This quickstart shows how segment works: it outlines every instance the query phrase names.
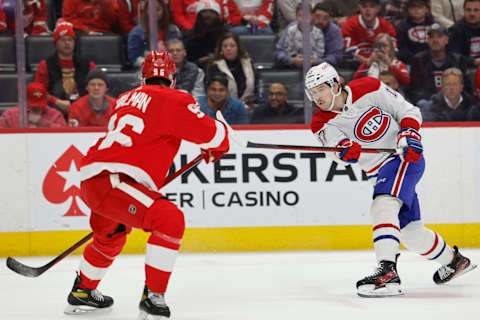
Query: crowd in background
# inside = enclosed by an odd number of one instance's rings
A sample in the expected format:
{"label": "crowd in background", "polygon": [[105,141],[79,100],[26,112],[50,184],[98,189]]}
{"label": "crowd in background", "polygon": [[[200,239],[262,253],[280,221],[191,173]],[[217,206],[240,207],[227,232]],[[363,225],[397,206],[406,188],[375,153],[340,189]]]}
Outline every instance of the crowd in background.
{"label": "crowd in background", "polygon": [[[108,74],[96,67],[96,63],[81,56],[75,48],[79,37],[89,35],[119,34],[124,38],[127,60],[122,70],[139,70],[146,54],[151,48],[151,29],[148,1],[155,1],[157,25],[157,49],[171,52],[177,68],[176,88],[189,92],[196,98],[202,111],[214,118],[216,110],[222,110],[227,121],[233,124],[304,123],[304,108],[290,103],[285,84],[278,82],[271,83],[264,93],[258,82],[258,70],[252,57],[242,43],[240,35],[277,35],[273,64],[273,70],[302,70],[304,64],[303,15],[301,0],[47,0],[23,0],[24,36],[52,36],[56,51],[49,57],[41,61],[35,71],[33,85],[27,86],[27,98],[29,126],[106,126],[115,99],[108,95],[112,85]],[[379,78],[420,108],[425,121],[480,121],[480,33],[480,0],[311,0],[310,35],[311,53],[308,58],[312,66],[326,61],[338,69],[351,71],[353,80],[368,76]],[[15,34],[14,0],[0,0],[0,37]],[[19,108],[10,108],[0,116],[0,127],[18,127]]]}

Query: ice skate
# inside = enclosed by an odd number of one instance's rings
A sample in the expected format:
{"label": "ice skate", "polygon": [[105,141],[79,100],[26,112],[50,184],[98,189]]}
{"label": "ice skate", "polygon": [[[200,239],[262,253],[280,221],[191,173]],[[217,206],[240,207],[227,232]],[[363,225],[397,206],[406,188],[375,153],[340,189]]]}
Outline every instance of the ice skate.
{"label": "ice skate", "polygon": [[95,289],[87,289],[79,288],[78,285],[80,284],[81,280],[80,276],[77,273],[73,287],[70,293],[67,298],[68,304],[64,312],[65,314],[74,315],[86,313],[90,312],[103,311],[108,311],[113,304],[113,299],[109,296],[105,296],[99,291]]}
{"label": "ice skate", "polygon": [[401,295],[403,294],[401,287],[401,282],[396,269],[396,263],[394,262],[384,260],[379,263],[379,267],[376,269],[375,273],[357,282],[357,294],[362,297],[372,298],[379,297],[385,297]]}
{"label": "ice skate", "polygon": [[156,320],[165,319],[170,317],[170,310],[165,301],[164,294],[156,293],[150,291],[146,285],[145,285],[143,294],[139,305],[140,313],[138,319],[141,320]]}
{"label": "ice skate", "polygon": [[478,266],[470,262],[469,258],[465,257],[459,253],[457,246],[454,246],[454,258],[450,264],[441,266],[435,273],[433,277],[433,281],[437,284],[443,284],[476,268]]}

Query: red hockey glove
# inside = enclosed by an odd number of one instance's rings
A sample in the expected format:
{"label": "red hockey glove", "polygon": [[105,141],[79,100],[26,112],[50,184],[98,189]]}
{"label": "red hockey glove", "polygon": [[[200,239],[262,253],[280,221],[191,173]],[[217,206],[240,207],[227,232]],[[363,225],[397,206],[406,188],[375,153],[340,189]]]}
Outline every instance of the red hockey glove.
{"label": "red hockey glove", "polygon": [[226,126],[222,122],[222,124],[225,129],[225,136],[223,140],[220,145],[215,148],[203,149],[201,149],[202,154],[204,159],[206,163],[215,162],[219,160],[223,155],[229,151],[229,143],[228,130]]}
{"label": "red hockey glove", "polygon": [[343,161],[350,163],[356,163],[359,159],[362,148],[360,144],[351,140],[347,138],[345,138],[338,143],[336,147],[339,148],[344,148],[344,150],[336,153],[338,158],[342,160]]}
{"label": "red hockey glove", "polygon": [[421,143],[421,137],[419,133],[415,129],[411,128],[404,128],[399,131],[398,136],[397,142],[397,146],[403,150],[400,156],[405,162],[416,162],[420,159],[423,152],[423,147]]}

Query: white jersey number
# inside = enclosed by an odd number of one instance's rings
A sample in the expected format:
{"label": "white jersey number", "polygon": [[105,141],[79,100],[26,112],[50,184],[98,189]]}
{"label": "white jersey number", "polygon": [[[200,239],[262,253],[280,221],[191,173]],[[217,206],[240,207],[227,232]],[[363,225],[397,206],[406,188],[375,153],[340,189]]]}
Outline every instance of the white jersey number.
{"label": "white jersey number", "polygon": [[132,130],[140,135],[144,129],[144,123],[143,119],[133,115],[127,114],[123,116],[119,119],[116,128],[115,123],[117,118],[117,114],[113,115],[108,124],[108,128],[109,132],[98,148],[99,150],[111,147],[111,145],[115,142],[128,147],[132,145],[132,139],[127,135],[121,132],[126,125],[132,126]]}

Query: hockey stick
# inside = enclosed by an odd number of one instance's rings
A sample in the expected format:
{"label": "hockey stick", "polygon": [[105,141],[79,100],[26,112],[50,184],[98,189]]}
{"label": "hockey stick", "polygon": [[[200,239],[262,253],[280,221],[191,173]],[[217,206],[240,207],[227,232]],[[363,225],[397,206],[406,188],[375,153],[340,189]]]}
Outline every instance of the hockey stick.
{"label": "hockey stick", "polygon": [[[229,137],[233,140],[239,145],[244,148],[257,148],[272,149],[295,150],[311,151],[326,152],[340,152],[344,150],[344,148],[333,147],[315,146],[288,145],[273,144],[259,143],[252,142],[247,140],[236,132],[226,121],[220,111],[217,111],[216,118],[221,121],[227,126],[229,133]],[[400,151],[396,149],[384,148],[362,148],[361,153],[400,153]]]}
{"label": "hockey stick", "polygon": [[[7,257],[6,264],[8,268],[17,273],[26,277],[37,277],[39,276],[52,267],[81,246],[88,241],[93,237],[93,231],[65,251],[46,264],[40,267],[34,267],[28,266],[11,257]],[[163,187],[179,176],[193,168],[200,163],[203,158],[201,154],[195,158],[177,171],[166,177],[161,187]]]}

